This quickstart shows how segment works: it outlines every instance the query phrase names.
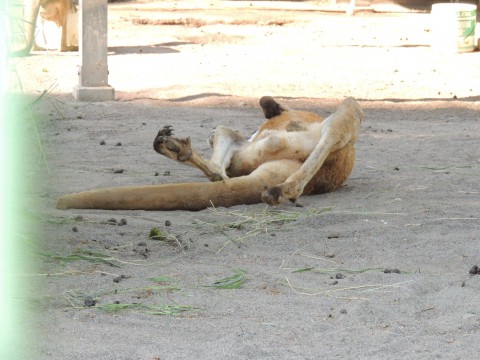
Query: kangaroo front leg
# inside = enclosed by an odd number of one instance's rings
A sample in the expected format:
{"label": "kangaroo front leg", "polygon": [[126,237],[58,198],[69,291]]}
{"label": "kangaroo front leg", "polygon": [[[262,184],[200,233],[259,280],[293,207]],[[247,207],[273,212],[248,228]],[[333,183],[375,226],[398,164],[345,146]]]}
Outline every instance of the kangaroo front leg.
{"label": "kangaroo front leg", "polygon": [[227,169],[229,169],[232,159],[235,153],[242,148],[247,146],[250,144],[246,138],[236,131],[225,126],[218,126],[213,130],[208,139],[212,149],[212,154],[210,161],[212,168],[216,169],[221,176],[226,180],[230,176],[234,177],[242,175],[247,175],[242,171],[233,171],[227,175]]}
{"label": "kangaroo front leg", "polygon": [[285,199],[296,200],[303,192],[305,187],[309,182],[318,172],[329,155],[334,152],[341,149],[349,144],[354,144],[358,136],[360,126],[363,116],[363,112],[359,104],[352,98],[347,98],[340,105],[335,113],[325,119],[321,137],[318,143],[312,152],[300,168],[287,178],[286,181],[277,186],[272,187],[266,190],[262,196],[263,201],[271,205],[279,204]]}

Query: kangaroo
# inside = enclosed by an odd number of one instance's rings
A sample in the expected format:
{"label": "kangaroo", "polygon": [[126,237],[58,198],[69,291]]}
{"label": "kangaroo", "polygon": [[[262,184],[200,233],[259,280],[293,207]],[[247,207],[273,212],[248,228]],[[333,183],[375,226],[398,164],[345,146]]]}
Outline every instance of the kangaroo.
{"label": "kangaroo", "polygon": [[86,191],[62,196],[57,200],[56,207],[60,209],[81,208],[116,210],[200,210],[211,206],[223,207],[264,202],[270,205],[280,204],[286,199],[294,202],[302,195],[319,194],[336,190],[347,180],[353,168],[355,159],[355,145],[363,116],[363,111],[355,99],[348,97],[339,105],[336,111],[325,119],[312,112],[291,109],[278,103],[272,97],[266,96],[259,99],[266,120],[249,140],[236,131],[224,126],[219,126],[213,130],[208,139],[212,149],[212,157],[208,160],[192,148],[190,138],[180,139],[173,137],[172,126],[166,126],[159,131],[153,142],[153,147],[156,152],[173,160],[197,168],[205,174],[211,182],[166,184],[141,186],[128,186]]}

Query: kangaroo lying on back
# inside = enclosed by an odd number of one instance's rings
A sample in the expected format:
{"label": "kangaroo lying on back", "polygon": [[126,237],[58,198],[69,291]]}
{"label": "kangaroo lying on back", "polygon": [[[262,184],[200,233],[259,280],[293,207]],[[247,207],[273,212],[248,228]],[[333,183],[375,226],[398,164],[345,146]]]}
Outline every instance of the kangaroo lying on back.
{"label": "kangaroo lying on back", "polygon": [[200,210],[210,206],[223,207],[264,202],[271,205],[280,204],[285,198],[294,201],[303,194],[316,194],[334,191],[345,182],[353,169],[355,154],[354,145],[357,139],[363,115],[360,105],[352,98],[345,99],[333,114],[325,119],[311,112],[288,109],[279,104],[272,97],[263,97],[259,102],[267,119],[251,138],[247,139],[234,130],[219,125],[208,138],[212,148],[212,157],[208,160],[191,148],[190,138],[178,139],[173,137],[169,125],[160,130],[153,143],[155,151],[173,160],[198,168],[209,178],[211,182],[118,187],[81,192],[60,197],[56,205],[58,209],[77,208],[87,208],[117,210]]}

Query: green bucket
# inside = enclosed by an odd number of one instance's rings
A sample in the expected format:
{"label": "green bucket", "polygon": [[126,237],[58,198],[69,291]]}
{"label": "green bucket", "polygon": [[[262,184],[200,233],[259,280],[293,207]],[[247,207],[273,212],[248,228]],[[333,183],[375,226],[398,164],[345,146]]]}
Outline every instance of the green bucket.
{"label": "green bucket", "polygon": [[475,30],[477,7],[476,5],[461,3],[439,3],[432,5],[431,17],[432,23],[432,48],[442,52],[472,52],[475,48]]}

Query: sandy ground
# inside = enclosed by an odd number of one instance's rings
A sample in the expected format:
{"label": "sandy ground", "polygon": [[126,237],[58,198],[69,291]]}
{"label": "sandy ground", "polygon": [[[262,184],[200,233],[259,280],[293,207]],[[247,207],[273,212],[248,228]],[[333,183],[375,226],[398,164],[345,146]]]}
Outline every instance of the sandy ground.
{"label": "sandy ground", "polygon": [[[118,102],[76,103],[69,94],[76,81],[77,54],[36,53],[13,62],[25,92],[34,94],[56,85],[55,89],[33,108],[42,150],[31,124],[25,127],[31,144],[28,176],[37,179],[31,211],[37,231],[30,236],[38,238],[37,273],[30,285],[29,297],[39,311],[29,323],[37,337],[26,346],[35,359],[428,359],[473,359],[480,353],[480,275],[468,274],[473,265],[480,265],[480,150],[480,54],[438,54],[429,48],[428,14],[358,14],[354,17],[310,11],[280,10],[260,11],[212,8],[175,10],[171,7],[123,4],[110,6],[110,84],[116,88]],[[152,139],[163,125],[173,125],[177,136],[191,136],[195,148],[208,155],[207,135],[216,125],[228,125],[248,135],[263,121],[257,98],[268,93],[287,105],[328,115],[345,95],[358,97],[366,113],[357,148],[357,164],[348,182],[335,193],[301,198],[303,208],[287,204],[272,209],[263,204],[189,212],[160,212],[77,210],[61,211],[54,208],[55,199],[62,194],[93,188],[131,184],[150,184],[205,180],[198,171],[164,159],[152,151]],[[238,289],[218,289],[211,284],[233,275],[244,281]],[[195,26],[161,25],[168,20],[198,18],[212,22]],[[149,239],[149,232],[154,226],[169,234],[166,241]],[[237,17],[240,24],[230,24]]]}

